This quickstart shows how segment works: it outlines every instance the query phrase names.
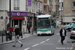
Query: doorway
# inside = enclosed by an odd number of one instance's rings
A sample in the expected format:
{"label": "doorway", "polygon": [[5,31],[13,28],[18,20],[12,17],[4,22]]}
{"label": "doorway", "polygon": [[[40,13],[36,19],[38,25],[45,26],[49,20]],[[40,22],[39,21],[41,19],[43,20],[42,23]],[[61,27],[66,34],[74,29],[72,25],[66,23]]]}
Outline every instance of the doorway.
{"label": "doorway", "polygon": [[12,20],[12,27],[15,27],[15,25],[19,25],[17,26],[21,29],[19,30],[22,31],[22,20]]}

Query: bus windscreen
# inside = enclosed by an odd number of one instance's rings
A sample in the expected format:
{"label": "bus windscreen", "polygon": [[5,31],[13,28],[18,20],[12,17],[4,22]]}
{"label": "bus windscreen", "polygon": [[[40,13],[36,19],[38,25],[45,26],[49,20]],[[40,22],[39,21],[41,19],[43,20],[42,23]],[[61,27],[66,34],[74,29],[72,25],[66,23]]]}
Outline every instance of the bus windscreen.
{"label": "bus windscreen", "polygon": [[37,22],[37,28],[41,29],[42,28],[50,28],[50,19],[38,19]]}

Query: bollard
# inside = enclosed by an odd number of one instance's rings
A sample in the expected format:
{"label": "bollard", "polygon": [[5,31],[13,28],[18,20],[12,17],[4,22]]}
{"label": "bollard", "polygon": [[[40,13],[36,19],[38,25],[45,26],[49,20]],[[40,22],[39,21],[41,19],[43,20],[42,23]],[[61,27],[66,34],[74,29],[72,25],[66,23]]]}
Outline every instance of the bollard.
{"label": "bollard", "polygon": [[2,44],[3,42],[3,32],[2,34]]}
{"label": "bollard", "polygon": [[32,29],[32,36],[33,34],[33,27]]}

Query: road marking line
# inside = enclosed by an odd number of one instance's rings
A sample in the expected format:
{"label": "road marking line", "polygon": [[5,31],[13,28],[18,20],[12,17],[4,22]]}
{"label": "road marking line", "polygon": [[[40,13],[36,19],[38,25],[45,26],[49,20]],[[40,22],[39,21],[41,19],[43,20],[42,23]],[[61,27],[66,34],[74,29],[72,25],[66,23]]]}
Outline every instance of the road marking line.
{"label": "road marking line", "polygon": [[31,48],[29,47],[27,48],[23,50],[29,50]]}
{"label": "road marking line", "polygon": [[36,44],[31,47],[35,47],[39,45],[40,44]]}
{"label": "road marking line", "polygon": [[73,43],[71,48],[69,49],[72,50],[73,50],[74,43]]}
{"label": "road marking line", "polygon": [[44,41],[40,42],[40,44],[42,44],[46,42],[47,41]]}
{"label": "road marking line", "polygon": [[[50,40],[51,39],[47,39],[44,41],[40,42],[40,44],[41,44],[45,43],[45,42]],[[39,45],[39,44],[36,44],[31,47],[35,47]],[[29,50],[31,48],[29,47],[25,49],[23,50]],[[52,45],[54,44],[49,44]]]}
{"label": "road marking line", "polygon": [[51,40],[49,39],[45,40],[47,41]]}

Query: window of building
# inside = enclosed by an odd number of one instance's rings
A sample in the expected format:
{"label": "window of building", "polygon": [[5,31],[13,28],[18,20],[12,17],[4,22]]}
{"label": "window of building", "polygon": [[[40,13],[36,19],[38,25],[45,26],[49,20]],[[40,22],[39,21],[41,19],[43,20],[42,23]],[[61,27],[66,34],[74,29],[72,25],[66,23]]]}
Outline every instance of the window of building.
{"label": "window of building", "polygon": [[63,1],[62,3],[62,8],[63,6]]}
{"label": "window of building", "polygon": [[14,0],[14,10],[19,10],[19,6],[20,2],[19,4],[20,0]]}
{"label": "window of building", "polygon": [[26,0],[26,11],[28,11],[28,0]]}
{"label": "window of building", "polygon": [[55,0],[55,2],[59,2],[59,0]]}
{"label": "window of building", "polygon": [[73,7],[75,7],[75,2],[73,2]]}
{"label": "window of building", "polygon": [[53,0],[50,0],[50,2],[53,2]]}
{"label": "window of building", "polygon": [[44,0],[44,3],[47,3],[47,0]]}
{"label": "window of building", "polygon": [[74,21],[75,21],[75,19],[71,19]]}
{"label": "window of building", "polygon": [[72,15],[75,15],[75,10],[72,10]]}
{"label": "window of building", "polygon": [[28,0],[26,0],[26,5],[28,5]]}

